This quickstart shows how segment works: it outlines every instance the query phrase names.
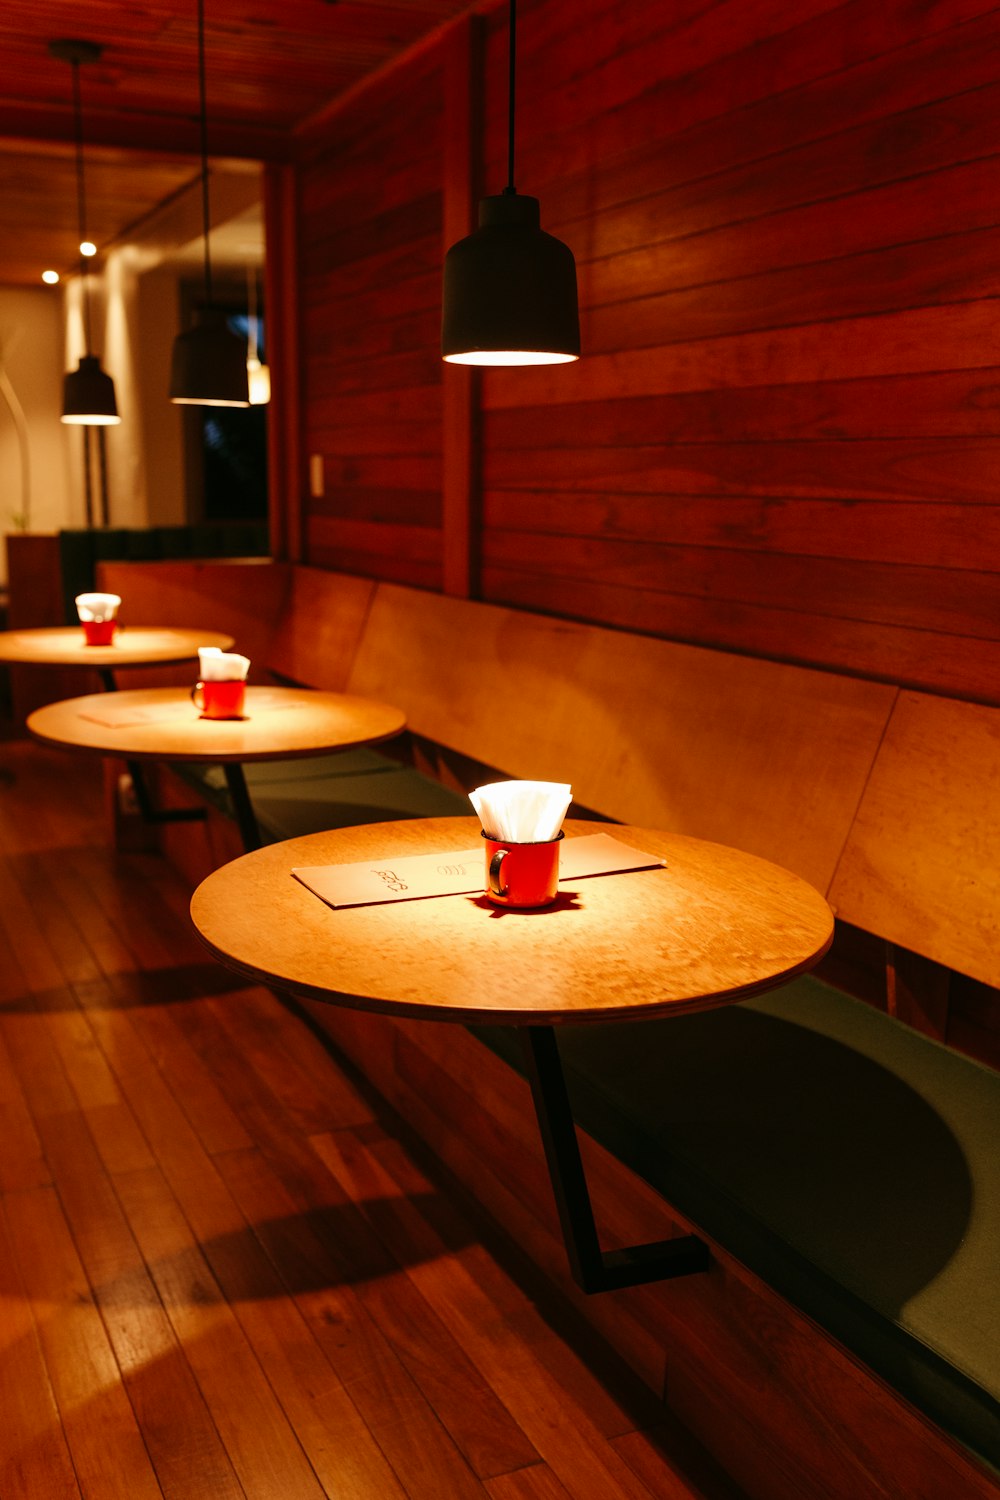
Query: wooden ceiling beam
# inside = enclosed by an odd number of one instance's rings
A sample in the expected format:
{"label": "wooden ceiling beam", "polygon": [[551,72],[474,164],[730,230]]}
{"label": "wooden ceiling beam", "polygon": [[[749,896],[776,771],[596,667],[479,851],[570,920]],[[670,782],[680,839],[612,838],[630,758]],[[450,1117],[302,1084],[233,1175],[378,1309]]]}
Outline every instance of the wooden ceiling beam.
{"label": "wooden ceiling beam", "polygon": [[[196,117],[185,118],[138,112],[106,111],[90,108],[86,117],[86,147],[106,146],[198,156],[200,151],[199,123]],[[210,155],[283,164],[292,158],[292,134],[255,124],[225,120],[210,122]],[[59,142],[71,144],[73,140],[73,119],[69,109],[38,104],[14,103],[0,99],[0,135],[24,142]]]}

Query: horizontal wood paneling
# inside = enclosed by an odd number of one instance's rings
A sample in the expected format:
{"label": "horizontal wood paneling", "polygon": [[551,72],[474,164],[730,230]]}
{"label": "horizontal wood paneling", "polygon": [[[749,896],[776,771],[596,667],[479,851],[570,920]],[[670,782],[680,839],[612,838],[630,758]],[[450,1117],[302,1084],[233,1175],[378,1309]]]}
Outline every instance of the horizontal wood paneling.
{"label": "horizontal wood paneling", "polygon": [[[669,16],[653,5],[632,6],[628,22],[587,0],[578,5],[529,5],[519,30],[520,190],[540,197],[544,225],[572,245],[578,260],[585,358],[570,369],[487,372],[483,381],[482,595],[494,601],[823,666],[1000,702],[1000,512],[995,508],[999,450],[992,369],[1000,254],[1000,12],[979,0],[943,0],[920,9],[904,4],[729,5]],[[485,59],[484,178],[502,169],[505,30],[499,15],[489,28]]]}
{"label": "horizontal wood paneling", "polygon": [[305,452],[323,458],[324,494],[304,500],[305,559],[315,565],[432,588],[441,587],[442,369],[438,352],[440,313],[439,275],[442,216],[443,89],[439,61],[420,58],[394,75],[310,139],[308,160],[302,164],[299,227],[301,254]]}

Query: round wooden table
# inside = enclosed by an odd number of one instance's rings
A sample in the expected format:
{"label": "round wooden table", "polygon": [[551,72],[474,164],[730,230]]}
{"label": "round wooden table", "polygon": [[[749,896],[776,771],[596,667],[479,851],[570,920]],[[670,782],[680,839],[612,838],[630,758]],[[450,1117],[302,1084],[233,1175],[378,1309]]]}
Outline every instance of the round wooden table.
{"label": "round wooden table", "polygon": [[296,758],[373,743],[393,737],[405,728],[405,715],[395,707],[374,700],[304,688],[247,687],[244,716],[236,721],[203,719],[185,688],[140,689],[88,695],[44,706],[28,716],[27,727],[38,739],[65,748],[119,756],[131,762],[154,761],[222,763],[246,849],[257,849],[260,839],[242,767],[245,762]]}
{"label": "round wooden table", "polygon": [[9,664],[97,668],[107,689],[115,687],[113,672],[119,668],[179,663],[197,658],[199,647],[215,647],[227,651],[233,644],[233,637],[216,631],[167,627],[123,627],[117,632],[113,642],[106,646],[91,646],[86,643],[81,626],[73,626],[0,631],[0,662]]}
{"label": "round wooden table", "polygon": [[573,1273],[584,1290],[604,1290],[704,1268],[708,1251],[692,1236],[603,1255],[599,1247],[553,1028],[563,1023],[630,1021],[709,1009],[767,990],[814,966],[833,940],[833,915],[825,900],[803,880],[767,861],[731,848],[661,831],[571,820],[565,826],[567,839],[599,831],[666,861],[658,868],[562,881],[555,905],[529,912],[494,907],[481,896],[459,895],[332,909],[290,874],[297,867],[359,862],[387,866],[407,855],[459,852],[480,843],[479,819],[472,817],[406,821],[327,831],[260,849],[215,871],[195,890],[190,909],[197,932],[219,961],[241,974],[298,996],[416,1019],[514,1025],[522,1030],[535,1103]]}

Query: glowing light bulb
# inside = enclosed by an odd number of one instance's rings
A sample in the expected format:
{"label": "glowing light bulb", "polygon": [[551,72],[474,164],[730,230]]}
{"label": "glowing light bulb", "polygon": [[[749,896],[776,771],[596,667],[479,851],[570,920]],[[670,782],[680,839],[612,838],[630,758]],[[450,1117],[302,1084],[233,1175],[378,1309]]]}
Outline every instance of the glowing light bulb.
{"label": "glowing light bulb", "polygon": [[89,258],[95,256],[97,252],[97,246],[92,242],[88,240],[81,242],[79,247],[81,255]]}
{"label": "glowing light bulb", "polygon": [[59,272],[52,270],[45,270],[42,274],[41,280],[48,285],[54,285],[58,283],[60,279]]}

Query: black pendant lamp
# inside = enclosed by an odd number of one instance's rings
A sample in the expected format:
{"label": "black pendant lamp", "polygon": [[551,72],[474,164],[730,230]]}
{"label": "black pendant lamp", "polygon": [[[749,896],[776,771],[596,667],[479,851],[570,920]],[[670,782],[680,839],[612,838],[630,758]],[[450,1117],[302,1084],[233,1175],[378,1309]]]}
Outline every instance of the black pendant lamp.
{"label": "black pendant lamp", "polygon": [[83,289],[84,333],[87,352],[80,359],[78,369],[64,376],[62,423],[89,426],[108,426],[120,423],[113,381],[101,368],[99,358],[91,353],[91,316],[88,259],[82,248],[87,241],[84,177],[82,120],[79,75],[79,64],[99,60],[103,49],[99,44],[80,40],[65,39],[50,42],[49,55],[72,64],[74,118],[81,277]]}
{"label": "black pendant lamp", "polygon": [[208,179],[207,123],[204,34],[204,2],[198,0],[197,22],[200,107],[202,208],[203,223],[205,308],[196,314],[194,326],[176,337],[173,348],[169,399],[178,404],[245,407],[249,405],[246,343],[229,329],[224,311],[213,306],[209,235],[210,225]]}
{"label": "black pendant lamp", "polygon": [[486,197],[479,204],[479,229],[449,248],[444,265],[442,356],[448,363],[488,366],[540,365],[572,362],[580,357],[580,341],[575,262],[567,245],[541,230],[538,199],[518,194],[514,186],[514,156],[516,0],[509,0],[508,181],[501,195]]}

